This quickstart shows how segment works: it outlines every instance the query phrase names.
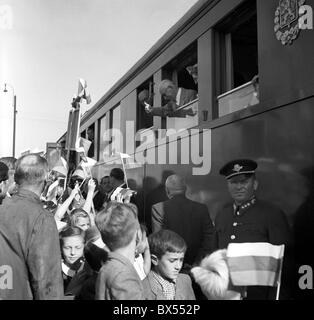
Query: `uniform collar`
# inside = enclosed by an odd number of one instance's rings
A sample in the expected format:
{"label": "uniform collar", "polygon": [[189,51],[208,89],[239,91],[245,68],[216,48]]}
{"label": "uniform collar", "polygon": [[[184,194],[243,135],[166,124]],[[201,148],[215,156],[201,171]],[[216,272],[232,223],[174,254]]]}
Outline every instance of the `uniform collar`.
{"label": "uniform collar", "polygon": [[254,195],[251,199],[245,202],[240,205],[236,205],[236,203],[233,204],[234,213],[236,216],[240,216],[248,209],[254,205],[255,205],[256,201],[257,201],[255,196]]}

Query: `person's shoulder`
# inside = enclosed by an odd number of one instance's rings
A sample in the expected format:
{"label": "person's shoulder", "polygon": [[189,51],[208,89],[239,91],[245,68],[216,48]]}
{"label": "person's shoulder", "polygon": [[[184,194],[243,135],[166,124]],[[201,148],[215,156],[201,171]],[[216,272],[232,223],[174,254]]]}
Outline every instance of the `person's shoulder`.
{"label": "person's shoulder", "polygon": [[177,280],[177,282],[180,282],[184,284],[188,284],[188,285],[192,283],[191,280],[190,276],[186,274],[182,273],[179,273]]}
{"label": "person's shoulder", "polygon": [[169,201],[170,200],[166,200],[166,201],[156,203],[152,205],[152,209],[154,209],[158,210],[162,209],[165,203]]}
{"label": "person's shoulder", "polygon": [[126,261],[126,258],[123,257],[114,253],[115,252],[111,252],[108,254],[108,258],[107,260],[101,268],[99,272],[101,274],[105,274],[113,278],[114,278],[120,275],[121,276],[128,274],[136,274],[136,271],[132,265],[132,264]]}
{"label": "person's shoulder", "polygon": [[231,213],[233,209],[233,203],[231,202],[226,202],[228,203],[224,203],[218,210],[215,219],[215,224],[219,223],[220,221],[224,221],[225,219],[229,219],[230,215],[230,211]]}
{"label": "person's shoulder", "polygon": [[268,201],[263,200],[259,199],[257,199],[256,204],[256,208],[262,210],[266,212],[264,213],[271,214],[269,215],[276,213],[281,214],[283,211],[276,205]]}

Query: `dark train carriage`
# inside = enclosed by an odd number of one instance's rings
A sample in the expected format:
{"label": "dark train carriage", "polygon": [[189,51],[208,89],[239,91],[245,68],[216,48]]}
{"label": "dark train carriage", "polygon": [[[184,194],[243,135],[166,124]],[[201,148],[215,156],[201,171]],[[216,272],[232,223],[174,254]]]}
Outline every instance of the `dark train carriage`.
{"label": "dark train carriage", "polygon": [[[153,46],[151,50],[117,83],[110,89],[84,117],[81,123],[81,135],[86,135],[86,129],[93,130],[95,135],[94,156],[98,162],[93,170],[97,178],[107,174],[119,161],[114,164],[108,148],[114,141],[104,138],[107,129],[116,128],[122,131],[123,143],[118,151],[134,155],[143,153],[140,142],[134,140],[135,133],[139,131],[160,137],[158,149],[153,138],[151,143],[144,142],[149,161],[134,169],[127,169],[130,186],[137,189],[146,213],[143,217],[149,224],[150,204],[166,199],[163,184],[167,176],[173,172],[185,175],[188,185],[188,198],[207,204],[213,219],[219,208],[228,198],[225,181],[218,173],[221,166],[230,159],[246,157],[254,159],[258,162],[259,196],[276,204],[284,210],[296,232],[297,245],[309,247],[314,244],[311,236],[313,224],[313,194],[314,137],[313,133],[314,113],[314,35],[312,13],[314,0],[298,1],[266,0],[201,0]],[[197,98],[181,108],[192,108],[196,114],[185,118],[152,116],[146,113],[138,98],[141,92],[146,92],[151,105],[158,108],[163,102],[157,87],[162,79],[171,79],[177,86],[197,91]],[[171,139],[171,131],[162,132],[157,129],[173,129],[175,139]],[[131,121],[134,125],[128,130]]]}

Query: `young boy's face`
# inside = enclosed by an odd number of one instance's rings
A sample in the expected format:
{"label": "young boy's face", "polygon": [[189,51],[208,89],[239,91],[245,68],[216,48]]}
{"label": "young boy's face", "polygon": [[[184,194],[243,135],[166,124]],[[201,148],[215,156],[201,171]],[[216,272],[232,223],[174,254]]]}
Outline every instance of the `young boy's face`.
{"label": "young boy's face", "polygon": [[77,261],[77,260],[83,256],[84,246],[84,240],[82,236],[72,236],[64,238],[63,237],[62,250],[63,256],[66,263],[70,265]]}
{"label": "young boy's face", "polygon": [[83,217],[79,217],[77,220],[77,221],[75,226],[83,230],[84,231],[85,231],[90,228],[90,219],[86,217],[87,218]]}
{"label": "young boy's face", "polygon": [[177,253],[171,252],[167,252],[160,258],[162,259],[157,259],[155,266],[155,271],[157,272],[163,277],[170,280],[176,280],[180,271],[182,267],[185,253],[183,252]]}

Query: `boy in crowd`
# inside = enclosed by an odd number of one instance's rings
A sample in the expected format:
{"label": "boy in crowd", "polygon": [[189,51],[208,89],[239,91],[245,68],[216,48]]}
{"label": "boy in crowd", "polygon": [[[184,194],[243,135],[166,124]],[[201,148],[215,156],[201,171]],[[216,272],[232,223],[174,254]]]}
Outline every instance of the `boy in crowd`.
{"label": "boy in crowd", "polygon": [[100,270],[96,283],[96,300],[144,300],[142,283],[136,270],[133,265],[135,258],[135,251],[138,239],[139,222],[133,209],[128,204],[110,202],[107,207],[96,216],[96,224],[101,234],[103,242],[107,245],[110,250],[107,261]]}
{"label": "boy in crowd", "polygon": [[169,230],[163,229],[150,235],[148,240],[151,254],[152,270],[143,281],[145,296],[150,300],[195,300],[195,296],[192,287],[191,279],[188,275],[179,273],[182,267],[187,246],[183,238],[174,232]]}

